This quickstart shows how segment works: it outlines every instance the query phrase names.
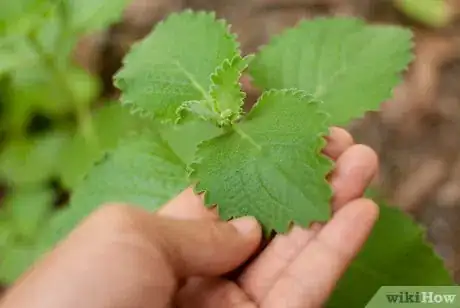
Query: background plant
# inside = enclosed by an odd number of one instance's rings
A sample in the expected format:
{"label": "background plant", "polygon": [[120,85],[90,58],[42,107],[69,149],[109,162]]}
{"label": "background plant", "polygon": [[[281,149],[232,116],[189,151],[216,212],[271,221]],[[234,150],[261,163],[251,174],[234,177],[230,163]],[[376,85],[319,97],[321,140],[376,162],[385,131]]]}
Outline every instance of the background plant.
{"label": "background plant", "polygon": [[0,6],[0,193],[3,197],[0,215],[0,253],[2,260],[0,267],[0,280],[11,283],[23,269],[17,265],[33,251],[38,233],[53,214],[55,206],[66,204],[66,196],[81,180],[92,164],[102,156],[105,150],[115,145],[118,138],[125,134],[134,124],[122,111],[119,104],[100,98],[100,81],[74,63],[72,53],[79,38],[91,32],[100,30],[119,19],[127,1],[20,0],[16,1],[1,1]]}

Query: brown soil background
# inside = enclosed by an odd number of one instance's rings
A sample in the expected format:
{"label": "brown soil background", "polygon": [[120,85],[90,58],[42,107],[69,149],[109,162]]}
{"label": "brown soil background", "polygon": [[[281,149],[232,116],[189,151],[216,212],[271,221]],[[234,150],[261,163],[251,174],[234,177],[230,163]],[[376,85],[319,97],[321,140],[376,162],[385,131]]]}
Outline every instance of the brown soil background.
{"label": "brown soil background", "polygon": [[[415,34],[415,46],[416,60],[410,67],[403,84],[397,89],[393,100],[382,103],[382,111],[369,113],[362,119],[356,120],[349,128],[358,142],[370,145],[380,156],[380,175],[375,184],[387,198],[410,213],[427,228],[427,235],[452,272],[457,282],[460,283],[460,89],[459,85],[460,67],[460,0],[449,1],[451,11],[456,17],[450,25],[441,29],[430,29],[409,19],[397,11],[389,0],[134,0],[125,13],[123,21],[105,32],[83,39],[77,50],[76,59],[94,73],[99,74],[104,81],[106,96],[117,95],[112,86],[112,75],[120,66],[121,60],[131,44],[148,33],[155,24],[171,12],[188,8],[216,11],[217,15],[227,19],[238,36],[245,53],[254,52],[274,34],[294,25],[299,19],[328,15],[350,15],[363,17],[372,22],[400,24],[411,27]],[[249,88],[248,105],[258,96],[256,90]]]}

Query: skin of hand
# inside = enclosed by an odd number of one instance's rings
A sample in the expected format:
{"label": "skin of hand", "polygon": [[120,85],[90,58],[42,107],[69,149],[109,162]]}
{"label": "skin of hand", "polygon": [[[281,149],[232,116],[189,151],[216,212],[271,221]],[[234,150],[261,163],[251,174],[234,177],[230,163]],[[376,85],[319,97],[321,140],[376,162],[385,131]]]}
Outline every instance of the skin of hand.
{"label": "skin of hand", "polygon": [[337,282],[366,240],[378,216],[378,207],[370,200],[362,198],[363,192],[377,172],[377,156],[371,149],[363,145],[354,144],[352,137],[344,129],[332,128],[324,153],[335,160],[335,168],[329,178],[334,194],[332,201],[333,218],[325,224],[314,223],[309,229],[293,227],[289,233],[277,236],[232,279],[225,279],[224,275],[240,266],[258,250],[261,240],[261,228],[252,217],[244,217],[228,222],[220,222],[214,209],[203,207],[202,198],[188,189],[153,214],[134,206],[114,204],[102,206],[81,223],[72,233],[23,276],[6,294],[0,304],[1,308],[19,308],[24,307],[47,308],[78,307],[93,308],[156,307],[205,308],[271,308],[320,307],[327,301]]}

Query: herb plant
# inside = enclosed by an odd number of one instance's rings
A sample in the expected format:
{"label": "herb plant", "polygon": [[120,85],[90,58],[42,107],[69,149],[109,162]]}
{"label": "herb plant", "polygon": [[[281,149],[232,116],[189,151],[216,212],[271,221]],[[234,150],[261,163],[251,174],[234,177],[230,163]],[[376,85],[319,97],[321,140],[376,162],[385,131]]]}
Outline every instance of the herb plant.
{"label": "herb plant", "polygon": [[99,80],[78,66],[73,60],[73,51],[80,37],[86,34],[103,29],[120,18],[121,13],[128,1],[124,0],[109,1],[65,0],[17,0],[13,1],[0,1],[0,214],[0,279],[2,283],[11,283],[24,269],[24,263],[36,250],[35,246],[42,228],[54,214],[54,204],[62,203],[62,191],[71,193],[94,163],[101,158],[106,150],[114,146],[119,138],[135,124],[118,103],[101,98]]}
{"label": "herb plant", "polygon": [[[306,227],[313,221],[326,221],[330,216],[331,189],[325,178],[334,165],[321,152],[330,126],[345,124],[369,110],[377,109],[382,101],[390,98],[392,90],[401,80],[401,74],[411,60],[412,34],[400,27],[368,25],[356,18],[325,18],[302,22],[297,26],[276,37],[255,55],[242,56],[237,40],[224,21],[216,19],[213,13],[185,11],[170,16],[162,22],[143,40],[135,45],[125,58],[123,66],[115,77],[115,84],[122,92],[121,101],[127,114],[140,124],[112,150],[99,161],[76,187],[69,206],[53,217],[39,236],[33,253],[24,258],[24,268],[69,232],[79,221],[104,202],[114,201],[128,203],[155,210],[187,187],[194,186],[196,191],[204,193],[206,206],[216,205],[222,220],[247,215],[255,216],[262,224],[266,233],[287,231],[292,223]],[[399,210],[382,204],[380,219],[365,247],[338,285],[328,305],[332,307],[363,307],[382,285],[450,285],[452,281],[441,261],[425,241],[421,228]],[[255,85],[264,91],[251,111],[244,113],[242,108],[245,96],[239,82],[242,73],[249,73]]]}

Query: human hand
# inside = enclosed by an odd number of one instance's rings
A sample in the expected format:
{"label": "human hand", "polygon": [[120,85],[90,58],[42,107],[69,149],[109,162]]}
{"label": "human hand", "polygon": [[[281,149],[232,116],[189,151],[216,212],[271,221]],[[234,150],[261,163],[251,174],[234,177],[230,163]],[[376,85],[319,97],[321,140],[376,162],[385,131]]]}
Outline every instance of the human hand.
{"label": "human hand", "polygon": [[324,152],[337,161],[335,170],[329,178],[335,194],[331,204],[336,214],[324,227],[317,224],[308,230],[296,227],[287,235],[278,235],[255,260],[251,262],[235,280],[226,280],[220,277],[244,263],[259,246],[261,235],[260,226],[252,218],[242,218],[229,223],[219,221],[214,211],[205,208],[200,197],[187,190],[154,214],[131,206],[113,205],[103,207],[91,215],[65,240],[41,262],[20,280],[4,298],[1,308],[16,307],[85,307],[89,308],[116,307],[214,307],[319,307],[326,300],[340,276],[365,241],[378,214],[377,207],[370,200],[358,199],[376,171],[377,161],[375,154],[369,148],[359,145],[352,145],[351,135],[340,129],[333,129]]}

